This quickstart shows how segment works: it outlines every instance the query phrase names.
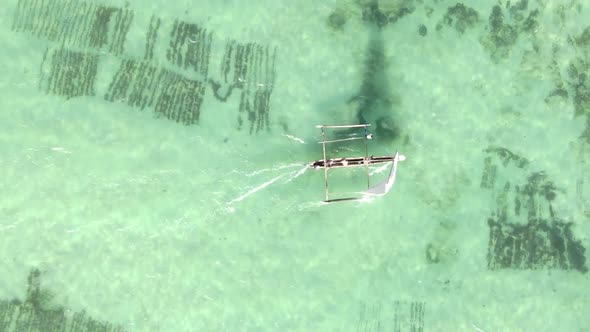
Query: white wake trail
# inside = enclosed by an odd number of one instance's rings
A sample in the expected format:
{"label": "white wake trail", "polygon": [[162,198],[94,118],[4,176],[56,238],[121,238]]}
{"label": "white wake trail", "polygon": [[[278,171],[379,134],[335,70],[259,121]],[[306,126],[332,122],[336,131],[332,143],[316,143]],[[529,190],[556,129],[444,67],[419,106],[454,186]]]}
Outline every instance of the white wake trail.
{"label": "white wake trail", "polygon": [[235,199],[234,199],[227,203],[230,205],[236,202],[242,201],[242,200],[251,195],[275,182],[284,176],[284,174],[279,176],[278,176],[250,190],[244,194]]}
{"label": "white wake trail", "polygon": [[[253,188],[249,190],[245,193],[227,203],[229,205],[243,200],[249,196],[269,186],[275,182],[282,178],[286,177],[289,178],[282,183],[286,184],[301,176],[308,168],[307,164],[304,167],[296,171],[293,171],[279,175]],[[285,165],[278,168],[279,169],[295,166],[293,165]],[[296,164],[300,167],[301,167],[301,164]]]}
{"label": "white wake trail", "polygon": [[303,164],[299,163],[292,163],[294,164],[290,164],[280,165],[276,167],[263,169],[259,169],[259,170],[244,174],[246,175],[244,176],[250,177],[255,176],[262,173],[271,172],[273,171],[282,170],[286,168],[300,167]]}
{"label": "white wake trail", "polygon": [[305,166],[296,172],[292,172],[287,175],[289,175],[295,173],[294,175],[289,177],[289,179],[282,183],[284,183],[285,184],[290,182],[302,175],[304,172],[310,168],[307,165]]}

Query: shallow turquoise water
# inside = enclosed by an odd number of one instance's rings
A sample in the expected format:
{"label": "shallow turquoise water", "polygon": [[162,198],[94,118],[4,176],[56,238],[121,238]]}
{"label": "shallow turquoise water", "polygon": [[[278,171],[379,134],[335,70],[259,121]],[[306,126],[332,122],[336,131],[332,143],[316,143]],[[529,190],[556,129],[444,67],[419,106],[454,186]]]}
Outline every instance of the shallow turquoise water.
{"label": "shallow turquoise water", "polygon": [[[3,7],[0,97],[0,252],[0,330],[13,331],[30,323],[29,330],[64,330],[78,321],[78,330],[90,330],[92,321],[111,330],[147,331],[585,331],[590,324],[585,314],[589,301],[586,257],[590,231],[588,117],[590,109],[588,4],[572,1],[523,1],[512,3],[472,2],[463,7],[447,1],[379,1],[379,11],[371,10],[370,1],[274,1],[170,2],[158,1],[11,1]],[[323,172],[305,169],[306,164],[321,157],[320,132],[314,125],[359,123],[359,114],[370,123],[377,137],[369,146],[371,154],[382,155],[398,150],[404,154],[392,192],[373,201],[323,204]],[[364,172],[332,171],[330,184],[335,196],[364,188]],[[332,155],[362,154],[362,146],[343,145],[329,151]],[[395,138],[389,136],[379,119],[389,119],[395,126]]]}

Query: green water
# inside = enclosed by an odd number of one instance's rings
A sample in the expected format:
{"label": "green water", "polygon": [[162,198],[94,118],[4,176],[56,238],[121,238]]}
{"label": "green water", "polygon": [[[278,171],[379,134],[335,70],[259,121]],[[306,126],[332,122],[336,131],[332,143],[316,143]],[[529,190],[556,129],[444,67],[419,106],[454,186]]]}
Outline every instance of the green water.
{"label": "green water", "polygon": [[[487,331],[588,331],[589,279],[586,261],[590,230],[590,117],[590,6],[582,1],[556,0],[477,2],[382,0],[371,8],[371,1],[159,1],[7,1],[0,12],[2,49],[0,60],[0,331]],[[304,169],[307,163],[321,158],[320,131],[314,125],[358,123],[361,118],[371,123],[377,138],[369,143],[369,154],[382,155],[399,151],[408,158],[400,164],[392,192],[371,201],[324,204],[324,172]],[[365,172],[333,170],[329,181],[334,197],[365,188]],[[363,154],[363,146],[343,145],[329,152],[335,155]],[[371,178],[374,184],[386,174],[382,171]]]}

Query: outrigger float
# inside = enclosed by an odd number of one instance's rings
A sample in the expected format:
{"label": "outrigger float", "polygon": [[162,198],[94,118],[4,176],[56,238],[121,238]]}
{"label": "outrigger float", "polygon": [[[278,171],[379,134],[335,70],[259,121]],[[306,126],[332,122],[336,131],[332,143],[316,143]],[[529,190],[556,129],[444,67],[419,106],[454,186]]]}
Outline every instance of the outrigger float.
{"label": "outrigger float", "polygon": [[[391,156],[381,156],[377,157],[368,155],[368,140],[372,140],[372,135],[368,131],[369,124],[360,124],[356,125],[317,125],[316,128],[321,128],[322,137],[322,141],[317,143],[322,143],[323,159],[317,160],[308,165],[315,169],[324,169],[325,185],[325,202],[330,202],[354,200],[360,200],[372,196],[379,196],[384,195],[390,190],[394,183],[396,175],[398,161],[404,161],[406,157],[397,152]],[[328,170],[332,168],[339,168],[358,167],[364,165],[367,178],[367,189],[363,191],[359,192],[360,197],[351,197],[332,199],[329,198],[329,185]],[[326,149],[326,144],[340,142],[356,140],[364,139],[365,143],[365,155],[361,157],[355,157],[327,158]],[[371,188],[370,184],[369,165],[378,164],[392,162],[390,171],[386,179]],[[330,140],[325,140],[325,129],[350,129],[352,128],[361,128],[365,131],[363,136],[349,137],[340,139]]]}

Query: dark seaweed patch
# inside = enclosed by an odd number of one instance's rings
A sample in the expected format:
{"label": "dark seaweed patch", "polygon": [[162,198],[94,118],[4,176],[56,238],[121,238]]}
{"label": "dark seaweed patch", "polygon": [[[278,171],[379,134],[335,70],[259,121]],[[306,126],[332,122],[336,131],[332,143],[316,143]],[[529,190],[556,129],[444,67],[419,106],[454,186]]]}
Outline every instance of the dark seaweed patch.
{"label": "dark seaweed patch", "polygon": [[480,187],[483,188],[493,188],[496,179],[497,167],[496,165],[492,164],[492,158],[488,155],[484,160],[484,169],[482,173],[482,178],[480,183]]}
{"label": "dark seaweed patch", "polygon": [[493,58],[496,60],[507,57],[511,49],[516,42],[518,35],[516,27],[510,24],[504,22],[504,15],[500,6],[496,5],[493,8],[489,18],[489,25],[490,31],[487,37],[491,45],[490,49]]}
{"label": "dark seaweed patch", "polygon": [[[565,223],[557,216],[553,205],[558,195],[563,191],[557,187],[544,171],[529,172],[530,163],[526,159],[515,154],[504,148],[494,147],[485,150],[484,168],[481,187],[492,190],[494,209],[487,221],[490,228],[487,258],[487,265],[491,270],[507,268],[526,269],[555,268],[587,272],[585,250],[580,241],[576,240],[573,235],[573,222]],[[527,171],[525,178],[513,175],[515,170]],[[501,171],[510,170],[510,177],[506,179],[500,176]]]}
{"label": "dark seaweed patch", "polygon": [[538,27],[539,23],[538,22],[539,12],[540,14],[539,10],[535,9],[535,10],[531,11],[525,20],[520,27],[521,30],[528,33],[534,33]]}
{"label": "dark seaweed patch", "polygon": [[454,27],[459,33],[464,33],[468,29],[474,26],[479,20],[479,14],[472,8],[465,5],[461,3],[456,3],[455,5],[448,8],[446,13],[443,18],[443,22],[448,26]]}
{"label": "dark seaweed patch", "polygon": [[529,161],[525,158],[520,156],[503,147],[488,147],[483,151],[489,154],[493,154],[502,160],[503,165],[505,168],[508,164],[512,164],[519,168],[523,168],[529,165]]}
{"label": "dark seaweed patch", "polygon": [[72,46],[104,50],[110,53],[117,54],[123,53],[125,39],[134,16],[133,12],[127,8],[112,7],[73,0],[38,1],[34,0],[19,0],[13,20],[12,30],[18,32],[27,32],[37,37],[41,37],[51,41],[58,42],[65,46]]}
{"label": "dark seaweed patch", "polygon": [[525,33],[534,36],[538,25],[538,21],[539,12],[537,9],[528,11],[528,1],[521,1],[511,6],[509,1],[506,6],[507,10],[507,16],[500,5],[494,5],[488,19],[488,34],[481,40],[482,44],[489,53],[493,61],[497,62],[508,57],[519,36],[519,33]]}
{"label": "dark seaweed patch", "polygon": [[560,86],[552,90],[545,99],[546,102],[549,102],[550,99],[554,97],[558,97],[563,99],[567,99],[569,95],[567,91],[567,90]]}
{"label": "dark seaweed patch", "polygon": [[572,92],[573,103],[575,112],[575,116],[590,116],[590,80],[587,79],[587,74],[590,68],[590,64],[585,60],[581,58],[577,58],[570,63],[567,69],[568,77],[567,82],[569,87]]}
{"label": "dark seaweed patch", "polygon": [[49,67],[46,75],[42,72],[40,83],[41,90],[48,94],[53,94],[66,97],[66,99],[82,96],[95,96],[95,84],[99,59],[97,55],[84,52],[77,52],[63,48],[53,49],[47,48],[44,58],[42,68],[46,65]]}
{"label": "dark seaweed patch", "polygon": [[157,41],[158,33],[161,23],[161,19],[155,16],[151,17],[146,37],[146,45],[144,57],[144,60],[153,60],[153,53],[156,41]]}
{"label": "dark seaweed patch", "polygon": [[258,132],[263,129],[268,129],[269,121],[270,99],[275,79],[275,68],[276,48],[274,49],[254,43],[239,44],[235,41],[231,41],[226,44],[225,52],[222,59],[220,73],[222,82],[217,82],[211,79],[209,80],[212,87],[214,96],[220,101],[225,102],[231,94],[234,88],[241,89],[238,117],[238,128],[242,128],[245,115],[250,124],[249,133]]}
{"label": "dark seaweed patch", "polygon": [[378,2],[376,1],[372,1],[365,4],[362,8],[362,17],[363,21],[368,22],[374,24],[379,27],[382,27],[389,23],[389,19],[385,13],[379,9]]}
{"label": "dark seaweed patch", "polygon": [[574,109],[574,116],[582,116],[586,117],[586,127],[580,138],[586,143],[590,143],[590,79],[587,78],[590,73],[590,26],[585,28],[579,36],[570,36],[568,39],[569,44],[573,46],[578,56],[571,60],[566,69],[567,75],[565,80],[571,96]]}
{"label": "dark seaweed patch", "polygon": [[27,280],[28,284],[25,301],[15,299],[8,301],[0,301],[0,331],[11,332],[34,331],[69,332],[77,331],[96,332],[120,332],[124,331],[122,327],[106,322],[99,321],[87,316],[84,311],[72,313],[66,309],[53,303],[53,296],[48,290],[41,288],[41,272],[34,268],[30,273]]}
{"label": "dark seaweed patch", "polygon": [[196,24],[175,20],[171,35],[171,39],[166,56],[167,60],[183,69],[191,69],[195,72],[201,74],[204,80],[207,79],[212,39],[212,33]]}
{"label": "dark seaweed patch", "polygon": [[585,136],[585,140],[579,143],[578,162],[578,172],[576,182],[576,204],[579,210],[586,218],[590,218],[590,198],[588,197],[590,193],[590,153],[590,146],[588,142],[590,138],[590,118],[586,118],[586,128],[583,134]]}
{"label": "dark seaweed patch", "polygon": [[407,15],[411,14],[415,11],[415,7],[412,1],[400,1],[394,4],[390,4],[386,9],[380,8],[378,0],[371,0],[360,3],[362,14],[362,19],[363,21],[374,25],[381,28],[389,24],[395,24],[400,19]]}
{"label": "dark seaweed patch", "polygon": [[[494,202],[496,206],[494,213],[497,220],[504,222],[520,220],[522,224],[533,218],[539,219],[555,217],[552,205],[555,198],[560,191],[543,171],[532,172],[528,171],[529,164],[528,160],[511,152],[507,148],[492,147],[485,150],[486,154],[482,176],[481,187],[494,191]],[[511,173],[509,178],[502,177],[503,173]]]}
{"label": "dark seaweed patch", "polygon": [[269,46],[265,46],[255,43],[248,43],[242,44],[235,41],[231,41],[226,44],[225,50],[221,64],[221,73],[222,79],[225,84],[232,84],[239,88],[244,89],[249,86],[262,84],[267,85],[274,83],[274,63],[276,55],[276,48],[271,50]]}
{"label": "dark seaweed patch", "polygon": [[153,108],[157,115],[188,125],[198,123],[202,103],[205,91],[205,86],[203,82],[186,78],[181,75],[170,70],[153,66],[149,62],[127,59],[122,61],[120,67],[112,80],[105,96],[105,100],[123,102],[130,106],[142,109],[148,107]]}
{"label": "dark seaweed patch", "polygon": [[579,36],[575,37],[575,42],[578,47],[590,47],[590,26],[587,26]]}
{"label": "dark seaweed patch", "polygon": [[[158,117],[163,117],[188,125],[198,123],[207,82],[211,85],[215,97],[222,102],[226,101],[234,88],[240,89],[238,120],[238,129],[248,120],[250,134],[269,128],[270,99],[274,85],[276,49],[254,43],[228,42],[221,64],[222,80],[218,82],[209,79],[209,67],[213,33],[199,25],[175,19],[171,30],[165,56],[166,60],[179,70],[164,68],[153,63],[162,20],[152,15],[145,36],[145,51],[142,60],[124,57],[104,96],[105,100],[121,102],[141,109],[152,108]],[[94,96],[100,55],[107,52],[111,55],[122,55],[126,37],[133,19],[133,13],[126,5],[124,9],[73,0],[46,1],[42,0],[18,0],[12,30],[20,32],[26,32],[60,44],[58,49],[49,48],[43,58],[40,83],[42,91],[70,98],[80,96]]]}
{"label": "dark seaweed patch", "polygon": [[575,270],[585,273],[588,269],[585,264],[586,260],[584,253],[585,249],[579,240],[575,240],[572,230],[572,223],[565,223],[557,219],[530,219],[528,223],[524,225],[502,222],[492,217],[488,220],[489,230],[489,239],[487,259],[488,263],[488,268],[492,270],[509,268],[514,269],[529,269],[556,268],[566,270]]}
{"label": "dark seaweed patch", "polygon": [[545,103],[550,104],[556,100],[560,100],[564,101],[569,99],[570,94],[562,78],[561,71],[559,64],[557,60],[558,53],[560,49],[558,45],[553,45],[552,50],[552,58],[548,68],[551,74],[554,86],[545,99]]}
{"label": "dark seaweed patch", "polygon": [[356,331],[370,332],[383,331],[392,331],[401,332],[405,331],[412,332],[424,332],[424,320],[426,303],[421,301],[413,301],[409,302],[399,301],[361,301],[359,311],[359,317]]}

